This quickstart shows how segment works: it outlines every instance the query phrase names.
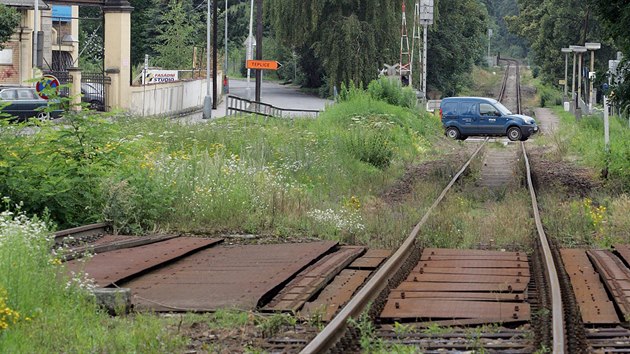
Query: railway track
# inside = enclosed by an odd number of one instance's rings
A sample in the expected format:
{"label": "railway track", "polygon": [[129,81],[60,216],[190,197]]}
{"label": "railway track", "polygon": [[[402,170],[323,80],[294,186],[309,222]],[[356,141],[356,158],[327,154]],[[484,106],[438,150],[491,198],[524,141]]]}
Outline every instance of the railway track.
{"label": "railway track", "polygon": [[[197,240],[175,235],[160,235],[142,238],[106,235],[105,224],[95,224],[58,233],[55,239],[73,247],[63,258],[70,264],[85,251],[101,253],[91,259],[99,286],[130,287],[138,308],[144,306],[153,311],[210,311],[225,306],[241,306],[266,313],[312,311],[319,306],[325,308],[323,319],[327,324],[318,334],[316,328],[297,325],[296,336],[272,337],[268,340],[270,352],[337,353],[360,352],[366,328],[371,328],[368,338],[389,348],[400,347],[427,353],[473,351],[511,353],[552,352],[557,353],[630,352],[630,332],[627,328],[630,315],[630,246],[616,244],[614,250],[562,249],[546,236],[537,203],[526,146],[523,142],[507,144],[505,150],[514,149],[518,154],[492,155],[487,139],[465,143],[476,144],[474,151],[397,250],[393,252],[326,242],[298,244],[229,247],[221,245],[222,239]],[[421,233],[445,198],[473,164],[485,151],[484,164],[495,170],[510,160],[519,160],[531,203],[533,225],[531,250],[446,249],[426,247]],[[509,60],[498,99],[515,112],[521,113],[519,64]],[[194,278],[195,287],[186,292],[179,291]],[[488,159],[505,159],[496,165]],[[484,187],[497,187],[491,182]]]}
{"label": "railway track", "polygon": [[[377,338],[389,347],[397,345],[413,346],[425,353],[482,349],[487,351],[522,353],[545,349],[558,353],[568,352],[565,336],[564,311],[560,284],[556,270],[556,261],[543,229],[533,187],[525,144],[519,143],[524,160],[528,186],[532,202],[532,213],[535,220],[538,246],[533,253],[478,250],[461,250],[425,248],[419,238],[420,231],[442,200],[484,147],[489,139],[485,139],[449,183],[400,247],[324,329],[303,349],[301,353],[340,352],[356,351],[358,337],[366,335],[348,327],[348,320],[367,312],[374,325]],[[514,61],[508,65],[498,100],[505,102],[510,97],[510,106],[521,112],[518,63]],[[509,88],[512,81],[515,87]]]}

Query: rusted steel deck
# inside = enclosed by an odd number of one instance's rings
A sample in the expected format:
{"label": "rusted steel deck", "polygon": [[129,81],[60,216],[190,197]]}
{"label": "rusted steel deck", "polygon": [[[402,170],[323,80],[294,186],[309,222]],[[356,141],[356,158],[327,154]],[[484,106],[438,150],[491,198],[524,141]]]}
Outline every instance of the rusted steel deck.
{"label": "rusted steel deck", "polygon": [[159,311],[210,311],[222,308],[254,309],[275,289],[283,285],[291,278],[336,246],[336,242],[327,241],[322,242],[291,244],[224,246],[211,248],[191,255],[167,266],[151,272],[121,285],[132,290],[132,301],[137,308]]}
{"label": "rusted steel deck", "polygon": [[138,274],[149,270],[168,262],[179,258],[222,241],[222,239],[212,239],[185,237],[179,237],[164,241],[146,245],[107,252],[95,255],[86,262],[78,260],[66,262],[68,271],[77,273],[83,271],[100,287],[105,287],[115,284]]}
{"label": "rusted steel deck", "polygon": [[263,308],[264,311],[277,312],[295,312],[301,309],[304,304],[320,291],[343,269],[365,251],[365,247],[346,246],[335,252],[327,255],[311,266],[302,272],[293,280]]}
{"label": "rusted steel deck", "polygon": [[311,316],[318,313],[321,315],[321,320],[326,322],[330,321],[341,307],[350,300],[358,288],[362,285],[372,272],[371,270],[365,270],[345,269],[327,286],[315,300],[305,304],[301,312],[305,316]]}
{"label": "rusted steel deck", "polygon": [[368,249],[366,253],[357,259],[351,264],[347,267],[352,269],[371,270],[378,268],[382,263],[386,259],[391,255],[391,250],[379,249]]}
{"label": "rusted steel deck", "polygon": [[618,324],[619,320],[614,305],[609,299],[605,289],[598,274],[593,267],[584,249],[561,249],[561,257],[566,271],[569,276],[574,294],[579,307],[583,323],[588,324]]}
{"label": "rusted steel deck", "polygon": [[604,250],[589,250],[587,253],[599,274],[603,279],[604,284],[625,318],[630,318],[630,271],[621,260],[610,251]]}
{"label": "rusted steel deck", "polygon": [[476,321],[501,322],[526,321],[530,320],[530,307],[526,300],[526,290],[530,279],[528,259],[524,253],[474,250],[425,249],[418,264],[405,281],[392,291],[381,315],[382,319],[392,320],[445,319],[472,319]]}
{"label": "rusted steel deck", "polygon": [[105,235],[94,241],[74,247],[69,248],[63,258],[67,261],[81,257],[86,253],[93,253],[97,254],[121,249],[135,247],[168,240],[177,237],[177,235],[163,235],[141,236],[115,235]]}

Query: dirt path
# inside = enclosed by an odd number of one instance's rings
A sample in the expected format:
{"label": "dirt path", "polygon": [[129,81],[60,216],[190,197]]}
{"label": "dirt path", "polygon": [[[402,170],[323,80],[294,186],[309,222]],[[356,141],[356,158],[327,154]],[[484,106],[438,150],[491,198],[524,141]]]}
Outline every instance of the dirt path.
{"label": "dirt path", "polygon": [[559,117],[548,108],[535,108],[534,113],[535,117],[540,128],[540,133],[547,135],[553,134],[560,126],[560,121]]}

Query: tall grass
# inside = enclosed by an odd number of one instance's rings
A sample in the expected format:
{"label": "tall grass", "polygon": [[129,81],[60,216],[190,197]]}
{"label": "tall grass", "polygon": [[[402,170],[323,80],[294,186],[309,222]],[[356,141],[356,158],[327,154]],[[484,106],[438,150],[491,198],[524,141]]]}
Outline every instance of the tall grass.
{"label": "tall grass", "polygon": [[20,213],[14,214],[6,211],[0,214],[0,303],[14,315],[10,318],[0,322],[0,353],[40,353],[61,352],[74,353],[97,352],[157,352],[168,353],[181,349],[185,341],[167,333],[155,319],[142,315],[125,318],[112,318],[97,308],[94,300],[85,289],[90,285],[79,278],[73,279],[65,277],[62,264],[51,251],[53,238],[45,222],[37,219],[30,219]]}
{"label": "tall grass", "polygon": [[40,215],[47,207],[53,220],[63,227],[104,220],[112,223],[118,232],[139,233],[156,229],[177,229],[183,231],[268,233],[280,235],[311,235],[344,239],[361,232],[370,219],[364,208],[352,209],[345,204],[353,198],[363,202],[376,198],[386,186],[402,174],[406,165],[430,157],[433,142],[439,134],[439,121],[412,109],[391,105],[357,89],[351,100],[333,105],[317,119],[266,119],[255,117],[224,118],[193,126],[162,118],[116,117],[107,121],[92,115],[70,116],[64,126],[41,125],[37,134],[25,135],[19,133],[23,127],[6,126],[0,130],[0,173],[4,182],[0,183],[0,194],[24,203],[25,212]]}

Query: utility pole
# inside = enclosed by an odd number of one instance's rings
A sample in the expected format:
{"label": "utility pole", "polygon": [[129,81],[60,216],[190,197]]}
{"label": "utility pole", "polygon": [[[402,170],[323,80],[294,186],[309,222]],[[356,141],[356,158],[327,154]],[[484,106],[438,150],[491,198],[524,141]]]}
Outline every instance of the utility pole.
{"label": "utility pole", "polygon": [[420,21],[423,25],[423,58],[422,62],[423,66],[422,79],[422,99],[426,101],[427,95],[426,89],[427,73],[427,39],[428,25],[433,24],[434,16],[434,0],[421,0],[420,11]]}
{"label": "utility pole", "polygon": [[225,60],[224,61],[224,74],[223,72],[224,77],[227,76],[228,68],[228,0],[225,0],[225,20],[224,51]]}
{"label": "utility pole", "polygon": [[33,46],[32,51],[33,51],[32,56],[32,60],[33,78],[35,75],[35,69],[38,63],[38,32],[39,10],[39,0],[34,0],[34,19],[33,26],[34,24],[32,42]]}
{"label": "utility pole", "polygon": [[[262,21],[263,19],[263,0],[256,0],[257,8],[257,20],[256,43],[256,60],[262,60],[263,23]],[[255,101],[260,102],[261,98],[262,72],[262,70],[256,70],[256,82]]]}
{"label": "utility pole", "polygon": [[212,113],[212,99],[211,94],[210,71],[210,57],[211,35],[211,16],[211,7],[210,0],[207,0],[207,19],[206,24],[207,28],[206,39],[207,40],[206,47],[206,95],[204,98],[204,102],[202,118],[205,119],[211,119]]}
{"label": "utility pole", "polygon": [[[255,40],[253,36],[253,18],[254,4],[254,0],[251,0],[250,9],[250,13],[249,32],[248,37],[246,41],[246,60],[253,60],[253,48],[255,45]],[[251,90],[250,85],[251,69],[247,68],[247,89],[246,87],[247,95],[247,99],[251,99]]]}
{"label": "utility pole", "polygon": [[217,109],[217,51],[218,39],[217,41],[218,35],[218,6],[217,4],[218,0],[213,0],[213,103],[212,105],[213,109]]}

